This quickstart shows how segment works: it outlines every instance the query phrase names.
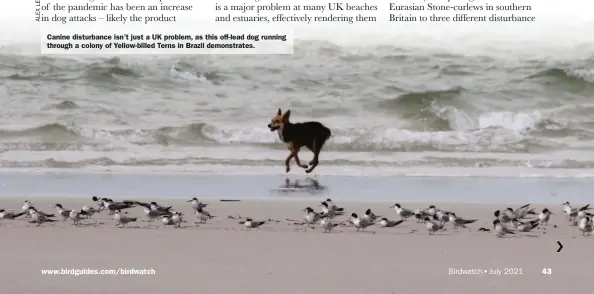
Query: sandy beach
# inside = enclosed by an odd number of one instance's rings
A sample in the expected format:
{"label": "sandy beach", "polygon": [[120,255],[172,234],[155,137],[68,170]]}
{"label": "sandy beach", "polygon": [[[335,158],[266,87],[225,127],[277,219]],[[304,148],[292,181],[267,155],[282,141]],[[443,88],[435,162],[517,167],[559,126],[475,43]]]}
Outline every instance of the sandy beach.
{"label": "sandy beach", "polygon": [[[197,224],[190,205],[183,199],[168,199],[160,202],[187,214],[181,229],[162,225],[159,221],[148,222],[141,208],[129,208],[127,216],[138,216],[139,220],[125,228],[116,228],[114,220],[104,211],[76,227],[69,221],[58,221],[37,227],[26,219],[1,220],[0,225],[4,238],[0,246],[0,258],[3,262],[0,278],[6,293],[156,293],[362,293],[431,293],[437,290],[446,290],[458,293],[501,293],[505,291],[552,293],[566,289],[585,290],[590,279],[591,260],[583,258],[591,253],[593,238],[582,236],[577,227],[571,227],[562,212],[560,204],[536,205],[538,212],[546,206],[555,213],[547,228],[500,239],[491,232],[477,231],[482,227],[492,229],[493,211],[509,205],[493,205],[434,203],[438,208],[455,212],[460,217],[479,220],[465,228],[454,229],[449,223],[444,231],[430,237],[425,227],[411,218],[395,228],[370,227],[363,233],[350,226],[338,226],[332,233],[323,233],[323,228],[308,229],[294,221],[302,221],[306,205],[318,210],[319,201],[279,201],[243,200],[239,202],[224,202],[207,198],[207,211],[216,216],[206,224]],[[154,275],[42,275],[41,269],[117,269],[154,270]],[[400,219],[385,201],[369,203],[336,201],[346,211],[362,215],[367,208],[392,220]],[[28,198],[38,209],[54,214],[53,204],[60,203],[66,208],[77,208],[93,203],[89,198]],[[24,198],[6,198],[1,201],[1,208],[20,211]],[[239,223],[239,217],[268,221],[261,228],[248,229]],[[412,209],[428,207],[426,203],[401,203]],[[451,274],[453,270],[469,270],[479,274]],[[345,215],[334,219],[339,223],[349,218]],[[565,247],[557,254],[557,240]],[[551,269],[551,275],[541,273],[546,267]],[[514,269],[511,275],[504,275],[505,269]],[[497,270],[503,271],[500,275],[488,273]]]}

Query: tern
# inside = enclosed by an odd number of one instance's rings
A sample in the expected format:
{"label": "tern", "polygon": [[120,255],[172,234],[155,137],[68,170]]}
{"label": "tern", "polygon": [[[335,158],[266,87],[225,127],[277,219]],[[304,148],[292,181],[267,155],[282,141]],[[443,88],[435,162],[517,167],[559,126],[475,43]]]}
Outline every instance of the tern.
{"label": "tern", "polygon": [[404,220],[405,220],[415,214],[414,212],[408,209],[402,208],[400,204],[397,203],[392,206],[389,208],[394,208],[395,212]]}
{"label": "tern", "polygon": [[171,216],[171,213],[169,212],[160,211],[156,210],[152,210],[149,205],[149,208],[145,207],[144,209],[145,215],[149,218],[148,222],[152,221],[157,218],[167,215],[167,216]]}
{"label": "tern", "polygon": [[173,212],[173,216],[172,214],[171,219],[174,225],[174,227],[181,228],[181,222],[183,221],[182,217],[182,213],[178,212]]}
{"label": "tern", "polygon": [[105,209],[106,209],[104,199],[106,198],[100,199],[96,196],[92,196],[92,200],[96,203],[97,207],[97,211],[100,212]]}
{"label": "tern", "polygon": [[435,206],[433,205],[429,206],[426,210],[425,208],[424,213],[428,215],[429,216],[434,216],[436,214],[437,210]]}
{"label": "tern", "polygon": [[385,218],[381,218],[380,223],[379,221],[380,227],[384,228],[389,227],[394,227],[404,222],[402,219],[397,221],[391,221],[384,217]]}
{"label": "tern", "polygon": [[171,216],[167,215],[163,215],[161,220],[164,225],[174,225],[174,223],[172,219],[171,220]]}
{"label": "tern", "polygon": [[333,220],[329,217],[326,216],[321,219],[320,224],[324,229],[324,233],[330,232],[339,224],[333,224],[331,221]]}
{"label": "tern", "polygon": [[357,228],[357,231],[362,231],[366,228],[374,224],[375,223],[371,222],[366,218],[364,218],[360,219],[356,213],[352,213],[350,222],[354,225],[355,228]]}
{"label": "tern", "polygon": [[64,221],[68,219],[69,219],[71,210],[65,210],[61,204],[55,204],[54,206],[56,207],[58,215],[59,215],[62,217]]}
{"label": "tern", "polygon": [[244,223],[245,227],[250,228],[255,228],[259,227],[264,224],[265,224],[265,221],[255,221],[250,218],[246,218],[245,222]]}
{"label": "tern", "polygon": [[417,221],[417,223],[423,222],[425,217],[428,216],[425,212],[425,211],[421,209],[417,209],[414,211],[414,215]]}
{"label": "tern", "polygon": [[547,226],[550,219],[551,214],[554,214],[551,212],[546,208],[544,209],[543,209],[541,213],[538,215],[538,219],[539,219],[541,224],[545,226]]}
{"label": "tern", "polygon": [[113,216],[115,221],[117,222],[115,226],[119,226],[123,227],[128,223],[137,221],[137,217],[131,217],[125,216],[121,214],[121,211],[116,209],[114,212]]}
{"label": "tern", "polygon": [[320,206],[322,206],[322,213],[332,219],[333,218],[339,215],[343,215],[344,213],[345,212],[334,210],[332,210],[326,201],[322,201],[324,202],[321,202]]}
{"label": "tern", "polygon": [[428,216],[424,218],[425,224],[429,232],[429,235],[434,235],[436,231],[442,230],[444,226],[444,224],[440,224],[433,222]]}
{"label": "tern", "polygon": [[201,208],[202,207],[198,207],[195,213],[197,217],[200,221],[202,223],[206,223],[206,221],[211,219],[215,217],[215,216],[210,215],[210,213],[209,213]]}
{"label": "tern", "polygon": [[583,235],[584,236],[589,235],[592,233],[593,229],[593,225],[590,217],[586,217],[582,219],[581,219],[579,224],[579,228]]}
{"label": "tern", "polygon": [[29,213],[29,208],[33,206],[31,202],[27,200],[25,200],[24,205],[22,207],[22,212],[26,212],[28,214],[24,217],[29,218],[31,217]]}
{"label": "tern", "polygon": [[539,221],[537,220],[531,220],[533,221],[522,222],[518,222],[516,226],[516,229],[521,232],[528,232],[538,227],[539,225]]}
{"label": "tern", "polygon": [[49,218],[49,216],[38,211],[35,207],[31,206],[29,208],[29,215],[30,213],[32,219],[31,222],[36,223],[37,223],[37,226],[40,226],[42,223],[47,222],[54,222],[55,220]]}
{"label": "tern", "polygon": [[78,225],[80,221],[81,219],[82,221],[82,215],[88,215],[86,214],[88,213],[81,209],[80,211],[72,210],[71,210],[69,214],[69,218],[72,220],[74,225]]}
{"label": "tern", "polygon": [[515,219],[504,213],[502,214],[499,209],[494,212],[494,216],[502,223],[508,223],[514,220],[516,220]]}
{"label": "tern", "polygon": [[194,210],[198,209],[199,208],[206,208],[207,204],[201,202],[195,197],[191,199],[186,202],[191,202],[191,205]]}
{"label": "tern", "polygon": [[535,215],[534,210],[535,209],[529,209],[529,204],[527,204],[515,210],[511,209],[513,208],[508,207],[504,212],[508,214],[512,219],[519,219],[524,218],[529,214]]}
{"label": "tern", "polygon": [[570,221],[575,220],[575,219],[578,215],[579,212],[584,211],[591,209],[588,204],[578,209],[572,207],[568,201],[567,200],[564,204],[563,202],[563,209],[565,213],[569,216],[569,219]]}
{"label": "tern", "polygon": [[497,236],[497,237],[502,238],[504,235],[509,234],[515,234],[514,232],[503,225],[499,219],[497,219],[493,221],[493,223],[494,229]]}
{"label": "tern", "polygon": [[84,205],[81,210],[85,212],[85,216],[88,218],[92,217],[95,213],[99,213],[100,211],[97,209],[88,205]]}
{"label": "tern", "polygon": [[468,228],[464,225],[473,223],[477,221],[476,219],[471,220],[461,219],[463,218],[458,218],[455,213],[450,213],[449,216],[449,222],[453,224],[455,228],[459,227]]}
{"label": "tern", "polygon": [[120,211],[124,209],[128,209],[135,206],[135,202],[131,201],[117,202],[115,202],[111,199],[106,198],[102,198],[103,206],[110,211],[110,215],[114,215],[116,210]]}
{"label": "tern", "polygon": [[344,210],[344,208],[340,208],[333,204],[332,200],[329,198],[325,200],[325,201],[328,205],[331,210],[337,212],[343,212]]}
{"label": "tern", "polygon": [[144,207],[144,211],[146,216],[149,218],[149,222],[153,220],[162,216],[167,215],[171,216],[171,212],[168,210],[172,208],[171,207],[167,208],[161,208],[154,202],[148,203],[136,201],[134,203],[143,207]]}
{"label": "tern", "polygon": [[157,203],[153,201],[154,202],[150,202],[150,209],[153,210],[159,211],[161,212],[165,212],[169,213],[172,207],[172,206],[165,207],[157,204]]}
{"label": "tern", "polygon": [[370,210],[372,209],[367,209],[363,217],[365,219],[371,223],[374,223],[378,218],[382,218],[382,216],[377,216]]}
{"label": "tern", "polygon": [[20,216],[24,215],[28,215],[28,211],[26,211],[18,213],[6,211],[5,209],[0,209],[0,219],[14,219]]}
{"label": "tern", "polygon": [[434,214],[433,215],[433,219],[438,221],[442,224],[448,223],[450,220],[450,218],[449,213],[441,210],[436,210]]}
{"label": "tern", "polygon": [[303,211],[307,212],[306,213],[304,217],[304,221],[307,226],[312,228],[315,229],[315,224],[323,218],[324,216],[323,214],[317,213],[310,207],[306,207]]}

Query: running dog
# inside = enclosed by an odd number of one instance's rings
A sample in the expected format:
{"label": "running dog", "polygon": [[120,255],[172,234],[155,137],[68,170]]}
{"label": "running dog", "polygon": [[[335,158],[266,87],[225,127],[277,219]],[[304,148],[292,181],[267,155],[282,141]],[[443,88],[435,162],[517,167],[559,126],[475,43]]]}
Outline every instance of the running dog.
{"label": "running dog", "polygon": [[[294,157],[298,166],[306,169],[306,173],[311,173],[319,163],[319,154],[326,141],[331,137],[331,130],[319,122],[313,121],[298,123],[292,123],[289,121],[291,112],[288,110],[283,114],[279,107],[277,114],[272,118],[271,123],[267,125],[271,132],[277,131],[280,139],[285,143],[291,152],[285,161],[286,170],[287,174],[290,170],[290,160]],[[308,165],[301,164],[298,154],[299,150],[304,146],[313,152],[314,156]]]}

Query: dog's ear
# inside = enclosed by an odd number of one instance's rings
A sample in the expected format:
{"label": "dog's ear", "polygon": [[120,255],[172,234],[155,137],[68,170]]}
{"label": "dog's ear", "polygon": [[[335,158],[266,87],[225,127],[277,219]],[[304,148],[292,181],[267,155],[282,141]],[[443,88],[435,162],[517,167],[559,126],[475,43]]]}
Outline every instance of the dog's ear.
{"label": "dog's ear", "polygon": [[290,114],[291,114],[290,110],[288,110],[284,113],[283,117],[283,121],[287,122],[288,120],[289,122]]}
{"label": "dog's ear", "polygon": [[277,114],[279,116],[283,115],[282,114],[282,112],[281,108],[279,108]]}

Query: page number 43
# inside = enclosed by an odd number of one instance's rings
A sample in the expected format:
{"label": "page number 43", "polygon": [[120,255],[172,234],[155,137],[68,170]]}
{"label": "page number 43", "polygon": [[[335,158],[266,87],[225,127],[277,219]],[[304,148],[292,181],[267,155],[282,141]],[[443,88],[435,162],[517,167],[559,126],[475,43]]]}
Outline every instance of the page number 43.
{"label": "page number 43", "polygon": [[543,268],[542,270],[542,274],[547,275],[551,275],[552,273],[552,272],[551,268]]}

